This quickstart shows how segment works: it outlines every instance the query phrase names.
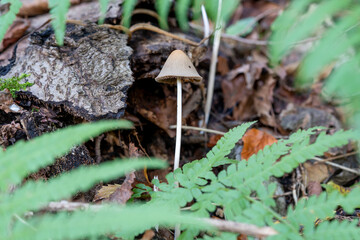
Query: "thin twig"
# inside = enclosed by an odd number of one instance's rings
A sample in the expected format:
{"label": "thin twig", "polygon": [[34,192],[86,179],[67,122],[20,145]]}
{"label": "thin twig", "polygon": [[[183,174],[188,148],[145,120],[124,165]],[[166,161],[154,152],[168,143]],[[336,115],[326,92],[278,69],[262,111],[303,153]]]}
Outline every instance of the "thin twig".
{"label": "thin twig", "polygon": [[[189,130],[203,131],[205,132],[212,133],[220,135],[224,135],[226,133],[224,132],[215,130],[206,128],[198,127],[188,126],[184,126],[183,124],[182,129]],[[176,125],[170,125],[169,128],[172,129],[176,129]]]}
{"label": "thin twig", "polygon": [[132,13],[132,15],[141,14],[145,14],[153,17],[157,19],[158,20],[160,19],[159,15],[154,11],[153,10],[138,8],[140,9],[135,9]]}
{"label": "thin twig", "polygon": [[189,40],[174,34],[168,32],[161,29],[150,24],[144,23],[139,23],[130,27],[130,30],[129,28],[131,35],[130,34],[130,38],[133,33],[134,32],[138,30],[146,30],[156,32],[172,38],[175,39],[182,41],[190,45],[194,46],[198,46],[199,44],[199,43]]}
{"label": "thin twig", "polygon": [[335,163],[326,161],[326,160],[316,157],[313,157],[312,159],[319,162],[323,162],[324,163],[340,169],[350,172],[355,174],[360,175],[360,171],[358,170],[352,169]]}
{"label": "thin twig", "polygon": [[255,225],[250,224],[231,221],[212,219],[204,219],[202,218],[198,220],[200,220],[205,222],[216,228],[221,231],[225,231],[232,232],[249,236],[253,236],[261,238],[270,236],[278,234],[279,233],[272,228],[270,227],[259,227]]}

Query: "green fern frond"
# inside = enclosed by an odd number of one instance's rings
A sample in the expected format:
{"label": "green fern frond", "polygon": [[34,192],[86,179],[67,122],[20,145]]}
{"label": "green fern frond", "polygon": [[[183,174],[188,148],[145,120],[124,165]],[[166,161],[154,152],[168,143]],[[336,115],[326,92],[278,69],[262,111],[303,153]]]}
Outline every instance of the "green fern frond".
{"label": "green fern frond", "polygon": [[54,29],[55,33],[55,37],[58,44],[62,46],[64,38],[66,25],[66,18],[67,12],[70,6],[70,1],[68,0],[49,0],[49,4],[50,12],[52,19],[52,25]]}
{"label": "green fern frond", "polygon": [[4,217],[8,214],[12,215],[17,214],[21,215],[27,211],[36,211],[46,203],[50,201],[55,201],[70,197],[78,191],[83,191],[89,189],[94,184],[100,181],[107,181],[122,176],[126,173],[131,171],[134,169],[140,169],[146,165],[149,168],[158,168],[163,167],[166,165],[163,161],[157,160],[152,160],[138,159],[140,160],[132,159],[134,160],[122,161],[121,160],[103,163],[99,166],[85,167],[80,167],[68,173],[52,179],[47,182],[37,182],[29,181],[12,195],[7,195],[3,197],[0,207],[0,215]]}
{"label": "green fern frond", "polygon": [[105,16],[107,9],[109,1],[110,0],[99,0],[100,8],[100,15],[99,24],[103,24],[105,17]]}
{"label": "green fern frond", "polygon": [[94,137],[103,132],[119,128],[131,128],[132,124],[127,121],[114,121],[101,121],[94,123],[69,127],[53,133],[43,135],[30,141],[26,142],[21,141],[14,145],[9,147],[6,151],[0,151],[1,166],[0,179],[0,191],[6,189],[9,184],[19,184],[23,178],[31,172],[35,171],[42,167],[46,166],[52,163],[53,159],[67,153],[70,148],[87,140],[92,137]]}
{"label": "green fern frond", "polygon": [[175,12],[177,20],[181,29],[185,31],[186,31],[189,29],[188,18],[187,14],[191,3],[191,0],[177,0],[175,6]]}
{"label": "green fern frond", "polygon": [[[240,2],[240,0],[224,0],[222,1],[221,12],[221,21],[222,21],[226,23],[230,18],[233,13],[236,9]],[[218,6],[218,0],[207,0],[204,2],[207,13],[210,19],[214,22],[216,22]]]}
{"label": "green fern frond", "polygon": [[2,41],[4,37],[7,30],[16,18],[16,15],[19,11],[22,5],[22,2],[19,0],[1,0],[0,2],[1,4],[10,3],[10,8],[8,12],[0,16],[0,42]]}
{"label": "green fern frond", "polygon": [[[309,4],[315,0],[305,0],[303,1],[297,1],[292,4],[290,8],[277,18],[273,26],[273,30],[274,32],[271,38],[272,43],[273,43],[270,49],[272,62],[277,63],[289,51],[293,44],[303,39],[309,35],[328,17],[338,12],[343,9],[346,9],[350,4],[352,0],[336,1],[338,0],[322,1],[313,12],[301,17],[301,15]],[[301,19],[298,21],[294,21],[294,19]]]}
{"label": "green fern frond", "polygon": [[313,240],[320,239],[334,240],[341,239],[357,239],[360,235],[360,229],[357,225],[357,221],[350,222],[345,220],[341,222],[339,222],[335,221],[331,222],[326,221],[319,224],[311,235],[305,235],[307,240],[308,239],[315,239]]}
{"label": "green fern frond", "polygon": [[332,217],[337,206],[343,206],[346,211],[351,212],[358,206],[360,195],[360,189],[354,189],[351,193],[351,195],[344,196],[337,192],[334,192],[328,195],[324,192],[319,196],[313,196],[308,199],[301,199],[296,206],[294,210],[290,209],[288,211],[287,217],[285,221],[291,224],[297,232],[300,226],[304,226],[304,236],[308,236],[311,237],[314,232],[315,226],[314,222],[318,218],[322,219],[328,217]]}
{"label": "green fern frond", "polygon": [[37,217],[29,221],[27,226],[20,222],[16,223],[13,234],[6,239],[17,240],[29,239],[29,235],[33,239],[41,240],[54,239],[80,239],[90,237],[94,237],[109,233],[117,233],[127,239],[127,235],[137,234],[141,233],[142,229],[149,229],[157,225],[174,225],[177,223],[192,224],[202,226],[206,226],[204,223],[190,216],[183,216],[179,214],[178,210],[170,207],[165,204],[157,205],[151,205],[124,207],[103,205],[95,210],[77,211],[73,213],[60,213],[55,215],[47,214],[41,217]]}
{"label": "green fern frond", "polygon": [[155,0],[155,8],[160,17],[159,19],[159,23],[160,27],[167,30],[169,28],[168,23],[168,17],[170,9],[172,2],[171,0]]}
{"label": "green fern frond", "polygon": [[303,86],[306,84],[311,83],[313,76],[317,76],[321,71],[324,67],[330,64],[334,61],[339,59],[344,54],[353,46],[360,42],[359,31],[354,31],[353,33],[349,30],[359,22],[360,18],[360,8],[356,8],[339,21],[335,26],[329,29],[318,43],[313,49],[312,51],[308,53],[301,64],[300,69],[298,75],[298,79],[297,83]]}
{"label": "green fern frond", "polygon": [[122,25],[128,28],[130,27],[132,13],[137,3],[137,0],[125,0],[123,4],[122,19]]}

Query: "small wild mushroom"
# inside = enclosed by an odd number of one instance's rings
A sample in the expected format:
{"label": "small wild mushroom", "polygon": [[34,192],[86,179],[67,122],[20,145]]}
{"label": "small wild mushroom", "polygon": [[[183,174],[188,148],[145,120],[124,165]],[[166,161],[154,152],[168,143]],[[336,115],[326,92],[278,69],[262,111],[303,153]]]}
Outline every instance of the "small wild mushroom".
{"label": "small wild mushroom", "polygon": [[179,167],[180,156],[181,136],[182,114],[182,82],[190,82],[197,83],[201,81],[202,77],[198,73],[195,68],[188,56],[181,50],[175,50],[170,54],[158,76],[154,79],[158,82],[163,83],[173,84],[177,83],[177,119],[176,140],[175,153],[174,166],[174,170]]}

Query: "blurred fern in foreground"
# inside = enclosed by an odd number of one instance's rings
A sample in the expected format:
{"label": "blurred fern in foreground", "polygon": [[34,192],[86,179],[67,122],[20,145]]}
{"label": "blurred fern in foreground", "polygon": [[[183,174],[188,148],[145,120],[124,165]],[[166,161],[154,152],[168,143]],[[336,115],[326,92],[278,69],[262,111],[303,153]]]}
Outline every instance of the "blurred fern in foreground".
{"label": "blurred fern in foreground", "polygon": [[[236,239],[237,234],[226,232],[220,232],[210,228],[205,219],[218,208],[223,208],[226,220],[253,224],[259,226],[269,226],[277,230],[279,234],[271,237],[277,239],[294,239],[311,238],[313,233],[319,238],[327,235],[322,224],[326,227],[329,223],[320,223],[319,227],[315,228],[314,219],[334,216],[333,210],[338,206],[342,206],[345,211],[351,212],[357,206],[360,195],[360,188],[356,188],[345,196],[336,191],[328,195],[324,193],[318,197],[312,197],[308,200],[302,199],[293,209],[289,208],[285,220],[270,208],[276,205],[273,196],[276,185],[268,181],[271,176],[280,176],[291,171],[301,163],[316,156],[321,155],[330,148],[347,144],[349,140],[357,138],[352,131],[339,131],[332,135],[327,135],[323,132],[319,134],[316,141],[310,145],[310,136],[318,132],[314,129],[296,132],[287,139],[266,147],[245,161],[237,161],[226,157],[247,129],[253,123],[246,123],[229,131],[204,158],[187,164],[166,176],[167,182],[152,181],[161,190],[153,193],[149,187],[139,186],[142,190],[136,191],[137,197],[148,190],[153,198],[148,203],[137,205],[118,206],[106,204],[70,213],[55,213],[38,212],[50,202],[69,198],[78,191],[85,191],[98,181],[106,181],[117,178],[134,169],[139,169],[145,165],[149,168],[164,167],[164,161],[138,159],[106,162],[98,166],[80,167],[72,171],[51,179],[46,182],[29,180],[22,184],[22,180],[29,174],[53,162],[55,158],[65,154],[71,147],[108,130],[131,127],[131,123],[124,121],[106,121],[70,127],[50,134],[46,134],[27,142],[20,141],[0,153],[0,226],[0,239],[75,239],[99,236],[112,233],[125,239],[131,239],[144,231],[157,225],[170,226],[180,223],[184,230],[179,239],[193,239],[203,230],[205,239]],[[358,230],[353,223],[341,223],[350,237],[358,234]],[[212,168],[228,163],[228,167],[216,174]],[[187,214],[180,213],[179,208],[191,204]],[[35,212],[35,216],[29,216],[28,212]],[[9,192],[11,186],[16,189]],[[281,223],[274,223],[275,218]],[[330,226],[338,226],[333,222]],[[177,182],[181,185],[175,188]]]}
{"label": "blurred fern in foreground", "polygon": [[330,65],[334,65],[331,75],[326,79],[323,88],[323,95],[328,100],[335,98],[340,100],[340,105],[347,109],[347,114],[351,116],[350,122],[356,129],[360,130],[360,64],[359,66],[360,55],[357,53],[360,46],[360,8],[358,1],[350,0],[328,0],[324,1],[312,0],[304,0],[300,1],[293,1],[290,5],[276,20],[272,25],[273,33],[271,38],[270,55],[273,63],[276,64],[294,48],[300,41],[314,36],[321,29],[322,33],[319,40],[314,43],[312,48],[305,55],[298,70],[297,83],[301,86],[307,86],[312,83],[323,70]]}

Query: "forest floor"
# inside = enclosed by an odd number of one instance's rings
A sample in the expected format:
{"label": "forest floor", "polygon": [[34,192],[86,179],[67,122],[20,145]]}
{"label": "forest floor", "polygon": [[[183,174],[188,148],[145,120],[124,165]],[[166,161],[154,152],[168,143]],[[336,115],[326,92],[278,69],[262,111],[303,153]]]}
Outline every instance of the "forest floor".
{"label": "forest floor", "polygon": [[[101,117],[87,113],[65,101],[53,101],[40,99],[27,91],[18,92],[15,100],[5,91],[0,92],[0,144],[5,148],[22,139],[31,139],[44,133],[75,124],[106,118],[123,118],[131,121],[136,125],[133,130],[121,130],[106,133],[73,150],[71,154],[57,160],[55,164],[28,177],[34,179],[47,179],[68,171],[82,164],[96,164],[116,158],[137,157],[154,157],[166,160],[170,166],[164,170],[135,171],[135,177],[132,181],[132,187],[141,182],[151,187],[150,181],[156,176],[162,181],[166,181],[165,176],[172,171],[175,147],[176,103],[176,86],[158,83],[154,80],[168,56],[173,50],[180,49],[189,55],[197,70],[204,80],[199,84],[185,83],[183,87],[183,107],[182,126],[203,127],[207,85],[212,53],[212,43],[193,46],[168,36],[147,30],[136,30],[126,44],[132,48],[132,53],[129,57],[133,80],[128,82],[128,87],[122,89],[124,98],[117,100],[127,102],[116,114],[105,114]],[[295,87],[296,71],[301,61],[303,54],[312,44],[311,40],[301,44],[276,67],[272,67],[269,61],[267,44],[271,31],[271,25],[279,12],[285,8],[287,1],[243,1],[230,20],[229,24],[245,18],[255,17],[257,22],[245,36],[235,37],[226,34],[222,35],[217,62],[214,92],[209,122],[203,131],[183,128],[180,166],[195,160],[203,158],[226,131],[247,121],[258,121],[252,126],[259,131],[248,132],[245,138],[237,144],[229,158],[240,160],[247,158],[265,146],[288,136],[299,129],[306,129],[317,126],[327,127],[328,134],[346,128],[344,116],[340,108],[329,102],[325,102],[321,97],[322,81],[331,71],[331,66],[316,78],[311,88],[301,90]],[[359,168],[359,160],[354,148],[350,144],[342,148],[331,149],[323,157],[302,164],[292,172],[278,179],[280,206],[278,211],[283,214],[287,207],[298,199],[320,193],[326,190],[320,185],[331,182],[340,186],[348,187],[359,181],[359,176],[350,170]],[[7,35],[8,43],[3,42],[0,48],[0,66],[5,67],[13,55],[16,42],[27,33],[47,31],[47,26],[38,29],[50,15],[37,13],[35,7],[27,9],[32,17],[19,17]],[[71,200],[82,202],[98,202],[108,198],[116,188],[125,179],[117,179],[108,184],[98,184],[90,191],[78,194]],[[176,26],[176,20],[171,12],[170,17],[170,32],[199,43],[203,37],[201,22],[191,22],[189,32],[185,33]],[[85,14],[89,2],[75,1],[80,3],[71,8],[71,16],[77,16],[76,20],[91,21],[89,14]],[[17,62],[26,56],[30,41],[26,38],[18,42],[16,53]],[[146,14],[138,14],[133,17],[132,23],[151,23],[156,25],[156,19]],[[64,73],[55,71],[51,67],[44,73],[54,78]],[[164,231],[158,234],[159,239],[172,239],[172,234]],[[152,8],[151,4],[144,1],[136,8]],[[118,23],[119,19],[107,19],[108,23]],[[15,103],[21,110],[14,110],[9,107]],[[216,130],[217,133],[206,132],[206,129]],[[69,23],[67,31],[71,31],[73,25]],[[63,52],[72,48],[66,48],[66,42]],[[223,166],[213,171],[221,171]],[[249,148],[244,149],[244,142]]]}

